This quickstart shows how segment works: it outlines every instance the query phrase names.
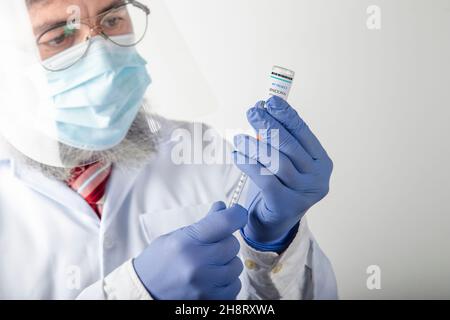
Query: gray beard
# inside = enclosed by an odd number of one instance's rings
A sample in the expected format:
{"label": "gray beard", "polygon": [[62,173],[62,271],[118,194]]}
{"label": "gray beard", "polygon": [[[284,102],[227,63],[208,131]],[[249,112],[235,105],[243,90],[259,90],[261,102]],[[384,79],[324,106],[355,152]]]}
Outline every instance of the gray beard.
{"label": "gray beard", "polygon": [[[141,110],[134,121],[125,138],[118,146],[104,151],[89,151],[71,147],[61,143],[59,144],[61,160],[65,163],[74,163],[78,166],[94,162],[101,161],[114,164],[114,167],[120,169],[137,169],[142,167],[149,162],[152,155],[156,150],[156,139],[155,134],[151,132],[145,112]],[[21,161],[28,167],[38,171],[48,178],[66,182],[71,176],[71,172],[73,168],[61,168],[49,166],[38,162],[16,152],[15,159]],[[65,162],[66,159],[71,161]]]}

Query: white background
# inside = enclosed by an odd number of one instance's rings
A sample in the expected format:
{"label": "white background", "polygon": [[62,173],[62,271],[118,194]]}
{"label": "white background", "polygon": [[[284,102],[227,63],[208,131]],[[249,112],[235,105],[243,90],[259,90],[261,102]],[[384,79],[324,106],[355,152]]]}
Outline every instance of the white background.
{"label": "white background", "polygon": [[[450,298],[450,156],[449,129],[450,111],[450,0],[371,1],[355,0],[165,0],[165,7],[161,0],[154,0],[149,2],[153,11],[151,32],[142,49],[150,63],[154,84],[150,92],[156,110],[164,115],[181,119],[206,121],[222,131],[247,129],[245,111],[267,95],[269,71],[276,64],[293,69],[297,74],[290,101],[322,141],[335,163],[330,196],[309,211],[308,218],[314,234],[334,265],[341,298]],[[370,291],[366,287],[366,268],[374,263],[382,269],[382,289]],[[382,13],[382,30],[372,31],[366,27],[367,7],[373,4],[380,6]]]}

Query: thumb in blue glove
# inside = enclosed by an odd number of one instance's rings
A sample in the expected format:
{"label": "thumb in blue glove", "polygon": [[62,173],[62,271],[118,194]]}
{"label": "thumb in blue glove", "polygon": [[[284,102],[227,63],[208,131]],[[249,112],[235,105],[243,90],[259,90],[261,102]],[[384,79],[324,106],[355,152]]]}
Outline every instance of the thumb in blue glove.
{"label": "thumb in blue glove", "polygon": [[200,221],[194,224],[158,238],[149,245],[133,262],[135,270],[144,285],[153,298],[160,300],[232,300],[236,298],[241,289],[241,283],[239,277],[243,270],[243,264],[237,256],[240,249],[240,244],[233,234],[247,223],[247,211],[238,205],[226,210],[224,202],[217,202],[212,207],[208,215]]}

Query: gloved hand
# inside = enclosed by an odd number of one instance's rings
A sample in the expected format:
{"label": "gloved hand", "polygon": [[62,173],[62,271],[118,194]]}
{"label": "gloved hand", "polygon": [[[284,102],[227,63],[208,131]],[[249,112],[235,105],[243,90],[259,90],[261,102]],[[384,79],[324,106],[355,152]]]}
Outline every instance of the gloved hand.
{"label": "gloved hand", "polygon": [[[284,99],[277,97],[273,97],[268,100],[264,109],[262,101],[249,110],[247,115],[250,123],[259,134],[258,140],[249,136],[241,135],[235,137],[235,145],[237,150],[234,154],[235,163],[252,181],[249,192],[250,196],[248,204],[249,221],[243,230],[243,234],[249,244],[258,249],[265,251],[281,251],[287,247],[298,229],[298,224],[309,208],[326,196],[329,190],[329,182],[333,167],[333,163],[318,140],[293,108]],[[279,156],[279,161],[271,161],[277,158],[275,154]],[[269,158],[265,150],[269,150]],[[280,143],[275,143],[278,138]]]}
{"label": "gloved hand", "polygon": [[237,256],[241,246],[238,241],[232,234],[243,227],[247,222],[247,211],[238,205],[226,210],[224,202],[217,202],[212,207],[208,215],[200,221],[194,224],[158,238],[149,245],[133,262],[135,270],[144,285],[153,298],[160,300],[232,300],[236,298],[241,289],[241,283],[239,277],[243,270],[243,264]]}

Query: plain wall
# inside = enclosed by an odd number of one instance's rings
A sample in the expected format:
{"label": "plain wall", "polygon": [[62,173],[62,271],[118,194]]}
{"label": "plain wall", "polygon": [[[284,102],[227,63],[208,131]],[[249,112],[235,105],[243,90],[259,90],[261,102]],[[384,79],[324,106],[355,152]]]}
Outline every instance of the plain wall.
{"label": "plain wall", "polygon": [[[150,92],[157,112],[180,119],[207,121],[221,131],[248,129],[244,111],[267,95],[269,73],[273,64],[292,68],[297,73],[290,100],[320,139],[335,162],[330,195],[308,212],[310,226],[319,243],[334,265],[341,298],[373,299],[388,298],[450,298],[450,157],[449,129],[450,111],[450,0],[380,0],[376,1],[354,0],[166,0],[149,1],[153,10],[151,29],[142,49],[150,63],[154,84]],[[368,5],[378,5],[382,11],[382,29],[375,32],[366,27]],[[382,290],[368,290],[366,286],[366,268],[370,265],[380,265]]]}

